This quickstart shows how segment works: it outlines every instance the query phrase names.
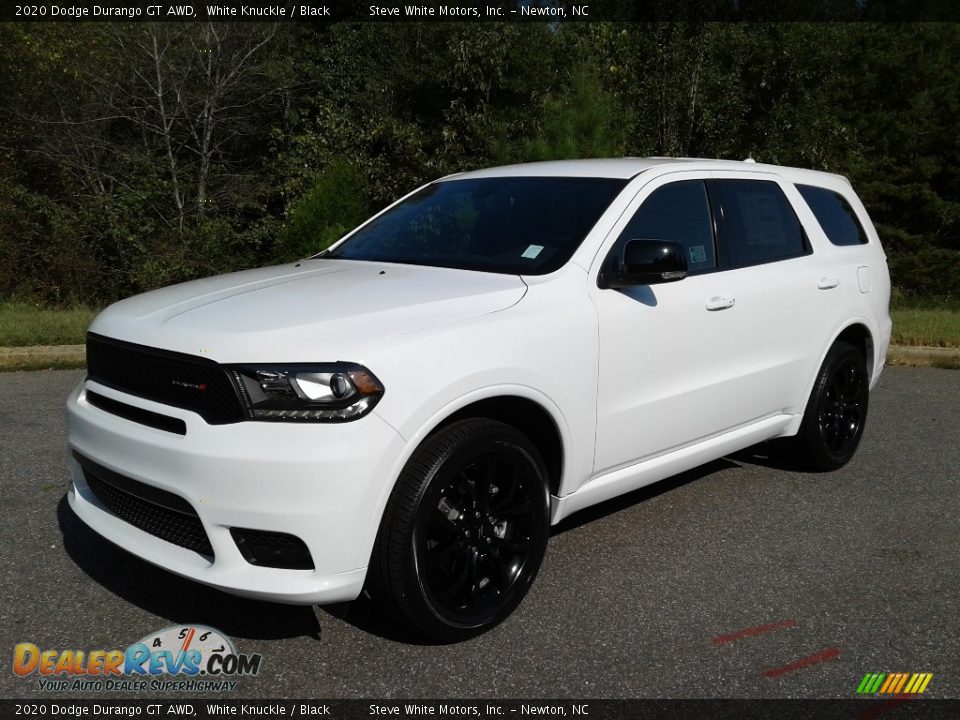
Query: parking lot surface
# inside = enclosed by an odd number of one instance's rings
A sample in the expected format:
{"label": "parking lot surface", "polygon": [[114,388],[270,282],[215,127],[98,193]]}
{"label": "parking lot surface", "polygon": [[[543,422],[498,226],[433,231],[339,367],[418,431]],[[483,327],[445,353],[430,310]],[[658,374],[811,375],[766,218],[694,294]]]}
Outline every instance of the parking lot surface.
{"label": "parking lot surface", "polygon": [[[0,573],[0,648],[9,660],[17,643],[32,642],[44,649],[115,649],[173,624],[205,624],[231,635],[241,652],[263,654],[260,676],[242,679],[232,697],[428,698],[515,697],[801,697],[852,698],[865,672],[932,672],[925,696],[960,698],[960,371],[888,367],[873,396],[864,442],[853,462],[837,473],[801,473],[760,446],[575,515],[555,529],[541,573],[520,610],[494,631],[458,646],[422,645],[380,616],[368,601],[326,608],[284,606],[236,598],[171,575],[120,550],[86,528],[68,508],[63,404],[82,371],[0,374]],[[40,691],[36,676],[15,677],[8,663],[0,672],[0,697],[56,697]]]}

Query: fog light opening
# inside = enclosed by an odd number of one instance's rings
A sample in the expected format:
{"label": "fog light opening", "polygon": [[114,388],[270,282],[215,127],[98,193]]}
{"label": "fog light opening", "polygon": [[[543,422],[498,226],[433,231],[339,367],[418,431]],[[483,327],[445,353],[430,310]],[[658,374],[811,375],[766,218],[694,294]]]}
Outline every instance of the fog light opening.
{"label": "fog light opening", "polygon": [[310,552],[304,542],[298,537],[285,533],[239,528],[231,528],[230,532],[240,552],[246,561],[254,566],[288,569],[311,570],[315,568]]}

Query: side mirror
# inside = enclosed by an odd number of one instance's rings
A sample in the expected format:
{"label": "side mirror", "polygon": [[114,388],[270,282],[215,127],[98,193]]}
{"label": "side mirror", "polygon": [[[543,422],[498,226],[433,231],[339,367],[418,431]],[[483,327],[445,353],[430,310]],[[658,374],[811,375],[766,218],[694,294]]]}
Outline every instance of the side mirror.
{"label": "side mirror", "polygon": [[615,289],[638,285],[648,285],[682,280],[688,274],[684,248],[679,243],[648,239],[631,239],[625,245],[622,267],[618,270],[604,271],[601,281],[603,287]]}

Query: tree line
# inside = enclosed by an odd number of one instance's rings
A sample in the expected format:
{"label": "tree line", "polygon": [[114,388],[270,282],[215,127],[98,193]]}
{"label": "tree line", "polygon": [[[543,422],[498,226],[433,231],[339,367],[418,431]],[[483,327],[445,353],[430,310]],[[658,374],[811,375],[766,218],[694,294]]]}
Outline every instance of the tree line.
{"label": "tree line", "polygon": [[0,24],[0,299],[26,299],[50,304],[101,303],[168,283],[315,254],[374,211],[425,180],[468,169],[512,162],[580,157],[657,155],[741,158],[833,171],[850,177],[869,210],[888,252],[894,284],[906,295],[960,299],[960,24],[952,23],[668,23],[511,24],[470,23],[212,24]]}

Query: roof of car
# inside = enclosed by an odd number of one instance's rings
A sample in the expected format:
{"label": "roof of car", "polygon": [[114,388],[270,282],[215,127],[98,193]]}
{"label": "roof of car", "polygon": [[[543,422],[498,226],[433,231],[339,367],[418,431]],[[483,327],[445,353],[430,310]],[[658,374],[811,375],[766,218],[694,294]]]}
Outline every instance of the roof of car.
{"label": "roof of car", "polygon": [[748,170],[774,172],[790,179],[819,176],[842,179],[842,176],[824,172],[760,163],[752,161],[690,158],[655,157],[642,158],[626,157],[619,158],[563,160],[510,165],[470,171],[449,176],[443,179],[457,179],[518,176],[595,177],[629,179],[649,169],[669,165],[688,170]]}

